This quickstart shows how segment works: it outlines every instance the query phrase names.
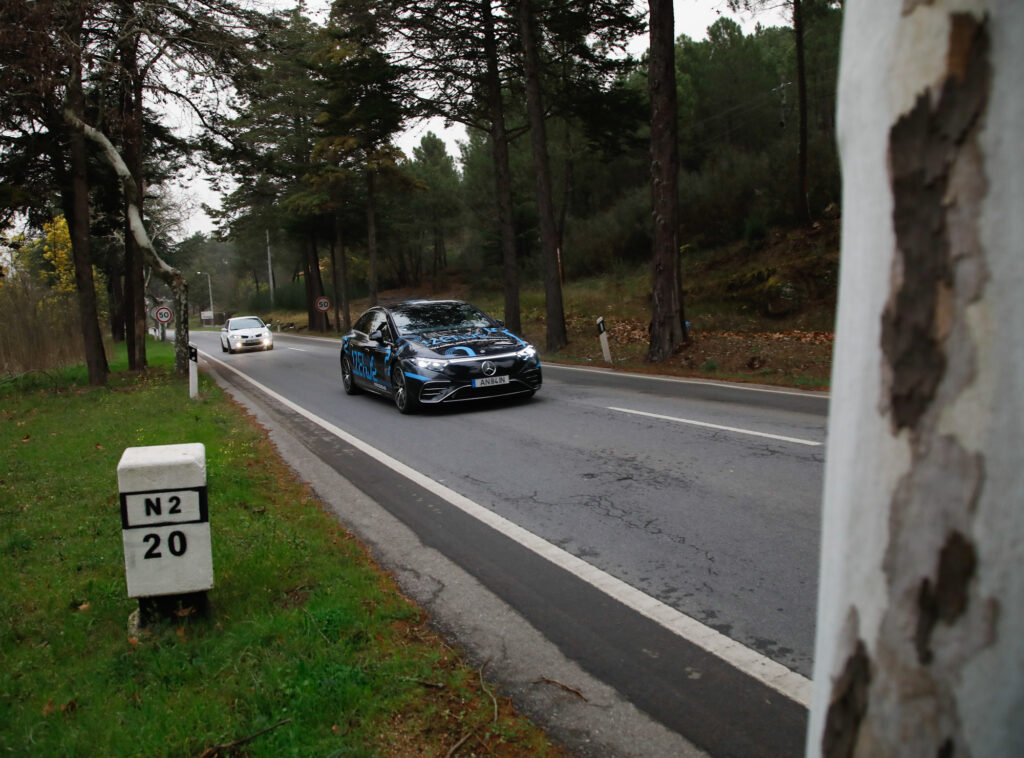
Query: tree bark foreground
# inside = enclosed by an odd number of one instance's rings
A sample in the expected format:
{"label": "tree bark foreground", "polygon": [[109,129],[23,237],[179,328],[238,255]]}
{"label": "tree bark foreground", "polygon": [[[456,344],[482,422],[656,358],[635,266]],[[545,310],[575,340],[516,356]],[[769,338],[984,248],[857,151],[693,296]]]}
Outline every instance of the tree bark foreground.
{"label": "tree bark foreground", "polygon": [[807,756],[1024,756],[1024,570],[1024,473],[1020,450],[1020,425],[1024,414],[1024,300],[1020,295],[1024,266],[1020,240],[1024,238],[1024,156],[1017,137],[1023,133],[1024,5],[1017,0],[908,0],[893,4],[851,0],[845,6],[838,118],[844,174],[841,278],[825,486],[813,702]]}

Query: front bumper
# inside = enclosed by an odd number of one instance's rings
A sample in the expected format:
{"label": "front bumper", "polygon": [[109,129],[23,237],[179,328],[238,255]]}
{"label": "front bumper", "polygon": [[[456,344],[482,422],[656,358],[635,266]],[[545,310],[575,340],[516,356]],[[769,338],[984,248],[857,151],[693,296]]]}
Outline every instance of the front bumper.
{"label": "front bumper", "polygon": [[[525,359],[514,354],[491,358],[450,362],[443,371],[434,372],[413,364],[405,373],[410,382],[410,389],[422,404],[438,404],[471,401],[495,398],[531,395],[541,388],[542,382],[542,372],[540,364],[536,359]],[[486,386],[475,386],[473,382],[489,376],[482,371],[481,366],[485,360],[495,365],[493,376],[508,376],[508,383]]]}
{"label": "front bumper", "polygon": [[269,349],[273,345],[273,340],[268,338],[257,338],[255,339],[229,339],[228,342],[231,350],[237,351]]}

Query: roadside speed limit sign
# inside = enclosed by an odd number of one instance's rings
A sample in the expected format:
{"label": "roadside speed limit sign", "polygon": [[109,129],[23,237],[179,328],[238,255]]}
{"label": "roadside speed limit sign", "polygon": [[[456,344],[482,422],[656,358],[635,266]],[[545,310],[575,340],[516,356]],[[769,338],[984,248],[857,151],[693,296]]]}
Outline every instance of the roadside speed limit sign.
{"label": "roadside speed limit sign", "polygon": [[326,296],[322,296],[316,299],[315,304],[316,309],[321,312],[327,312],[330,308],[330,300]]}
{"label": "roadside speed limit sign", "polygon": [[173,315],[172,310],[166,306],[162,306],[155,309],[154,315],[157,321],[164,324],[171,322]]}

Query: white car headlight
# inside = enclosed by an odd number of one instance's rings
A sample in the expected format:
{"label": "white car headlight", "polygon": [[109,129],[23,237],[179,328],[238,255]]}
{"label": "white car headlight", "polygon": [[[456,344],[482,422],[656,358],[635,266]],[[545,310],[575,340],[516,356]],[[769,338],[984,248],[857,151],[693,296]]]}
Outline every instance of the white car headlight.
{"label": "white car headlight", "polygon": [[441,360],[421,358],[414,358],[413,363],[418,367],[437,372],[443,372],[447,365],[447,362]]}
{"label": "white car headlight", "polygon": [[517,356],[525,360],[529,360],[537,358],[537,350],[532,345],[528,345],[517,353]]}

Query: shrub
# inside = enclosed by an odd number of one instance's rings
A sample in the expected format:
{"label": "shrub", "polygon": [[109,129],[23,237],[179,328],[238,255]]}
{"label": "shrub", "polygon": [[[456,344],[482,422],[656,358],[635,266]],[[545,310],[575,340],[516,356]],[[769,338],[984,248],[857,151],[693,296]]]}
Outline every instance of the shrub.
{"label": "shrub", "polygon": [[79,314],[74,295],[55,292],[25,275],[3,280],[0,289],[0,375],[10,376],[36,371],[48,371],[84,362],[84,347],[82,341]]}

